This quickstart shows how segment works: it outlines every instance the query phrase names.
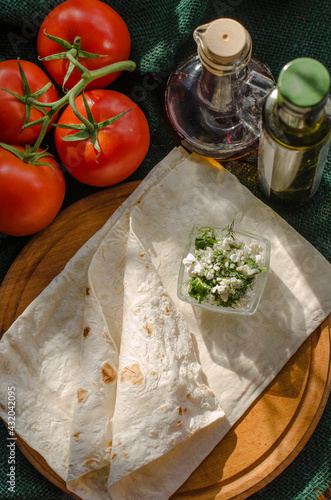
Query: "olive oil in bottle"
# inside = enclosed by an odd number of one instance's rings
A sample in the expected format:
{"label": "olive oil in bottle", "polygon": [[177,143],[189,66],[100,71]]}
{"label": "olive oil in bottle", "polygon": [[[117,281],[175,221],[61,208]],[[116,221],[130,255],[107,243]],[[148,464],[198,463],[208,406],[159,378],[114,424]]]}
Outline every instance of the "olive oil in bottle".
{"label": "olive oil in bottle", "polygon": [[262,113],[262,127],[259,147],[258,170],[259,185],[265,195],[271,199],[291,208],[303,205],[313,197],[320,184],[330,144],[331,134],[331,107],[329,94],[330,84],[330,76],[326,68],[319,61],[309,58],[298,58],[285,65],[281,71],[277,83],[277,87],[270,92],[265,101]]}

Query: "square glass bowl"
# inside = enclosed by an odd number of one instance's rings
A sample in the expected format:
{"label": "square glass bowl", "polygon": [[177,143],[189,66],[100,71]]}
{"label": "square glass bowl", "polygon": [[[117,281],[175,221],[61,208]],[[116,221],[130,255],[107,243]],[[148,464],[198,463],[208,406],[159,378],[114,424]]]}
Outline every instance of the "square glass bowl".
{"label": "square glass bowl", "polygon": [[212,311],[226,314],[249,315],[253,314],[256,310],[260,301],[267,281],[270,262],[270,254],[271,246],[269,241],[265,238],[252,234],[239,231],[233,229],[233,236],[238,240],[242,241],[245,245],[256,244],[261,248],[262,259],[259,265],[267,270],[255,275],[252,285],[248,288],[247,292],[244,296],[244,300],[241,299],[238,304],[233,305],[232,307],[204,302],[199,303],[198,299],[194,298],[189,295],[189,285],[190,277],[187,269],[183,261],[190,253],[193,254],[195,247],[195,239],[198,231],[206,228],[214,230],[217,239],[227,237],[226,229],[220,227],[195,225],[192,229],[189,236],[187,245],[185,247],[181,262],[178,279],[177,293],[179,299],[192,305]]}

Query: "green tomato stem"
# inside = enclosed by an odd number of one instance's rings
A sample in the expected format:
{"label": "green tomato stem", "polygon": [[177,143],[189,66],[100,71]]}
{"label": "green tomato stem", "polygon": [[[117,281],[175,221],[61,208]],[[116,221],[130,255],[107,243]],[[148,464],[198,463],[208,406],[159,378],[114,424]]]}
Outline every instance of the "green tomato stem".
{"label": "green tomato stem", "polygon": [[47,131],[47,129],[50,124],[52,119],[56,112],[54,112],[52,108],[45,116],[43,122],[39,135],[36,141],[31,150],[31,153],[36,153]]}
{"label": "green tomato stem", "polygon": [[82,76],[89,73],[89,70],[77,60],[75,56],[77,55],[77,50],[73,49],[72,48],[70,52],[69,50],[66,55],[67,59],[74,65],[82,72]]}
{"label": "green tomato stem", "polygon": [[78,67],[82,73],[82,77],[80,81],[61,98],[57,101],[45,104],[35,101],[38,105],[46,108],[50,108],[43,118],[43,124],[39,136],[32,149],[31,152],[35,153],[44,139],[47,129],[56,113],[65,105],[69,103],[73,111],[82,123],[86,126],[87,130],[92,131],[93,127],[93,124],[79,112],[75,104],[75,98],[83,91],[87,84],[99,78],[115,72],[126,71],[134,71],[137,65],[131,60],[117,62],[95,70],[89,71],[68,52],[67,56],[70,61]]}
{"label": "green tomato stem", "polygon": [[92,81],[100,77],[105,76],[111,73],[123,71],[133,71],[136,69],[136,65],[133,61],[127,60],[128,61],[123,61],[117,62],[99,69],[93,70],[89,72],[90,77],[90,81]]}
{"label": "green tomato stem", "polygon": [[94,124],[92,123],[85,117],[79,112],[76,106],[75,101],[76,96],[73,94],[72,93],[69,97],[69,103],[71,107],[72,110],[77,117],[85,126],[88,131],[91,132],[94,130]]}

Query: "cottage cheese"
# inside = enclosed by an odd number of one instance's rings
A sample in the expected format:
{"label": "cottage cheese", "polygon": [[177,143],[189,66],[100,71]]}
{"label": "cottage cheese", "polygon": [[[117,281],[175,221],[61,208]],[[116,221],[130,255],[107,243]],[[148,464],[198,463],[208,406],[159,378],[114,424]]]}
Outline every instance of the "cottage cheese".
{"label": "cottage cheese", "polygon": [[226,235],[220,237],[216,236],[215,230],[211,228],[200,228],[195,236],[195,247],[182,261],[187,271],[189,278],[187,283],[189,295],[199,301],[199,303],[205,302],[215,305],[220,305],[224,307],[233,307],[242,306],[248,300],[254,284],[255,275],[267,270],[262,267],[263,261],[263,248],[254,242],[247,244],[239,240],[230,226]]}

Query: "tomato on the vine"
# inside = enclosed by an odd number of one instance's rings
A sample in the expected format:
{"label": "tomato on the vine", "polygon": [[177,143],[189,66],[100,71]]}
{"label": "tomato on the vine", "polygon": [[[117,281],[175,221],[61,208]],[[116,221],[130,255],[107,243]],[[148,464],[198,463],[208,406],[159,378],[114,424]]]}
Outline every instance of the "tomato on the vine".
{"label": "tomato on the vine", "polygon": [[[55,54],[64,52],[68,49],[49,39],[46,35],[54,36],[74,45],[75,38],[80,36],[80,50],[84,52],[82,57],[78,57],[79,62],[89,70],[93,70],[120,61],[127,60],[130,54],[131,45],[130,34],[124,21],[116,11],[106,4],[98,0],[67,0],[53,9],[43,21],[38,34],[37,45],[39,56],[43,58]],[[69,67],[69,60],[65,57],[63,58],[42,61],[48,72],[57,83],[62,86]],[[97,79],[87,85],[86,89],[103,88],[113,81],[121,73],[117,72]],[[81,71],[75,67],[64,85],[66,89],[71,89],[81,78]],[[101,56],[96,58],[84,57],[84,53],[97,54]]]}
{"label": "tomato on the vine", "polygon": [[[127,96],[118,92],[104,89],[96,89],[85,93],[85,97],[96,122],[103,122],[124,112],[127,112],[115,121],[97,132],[97,138],[101,152],[96,151],[91,138],[67,141],[71,134],[77,133],[77,130],[62,128],[56,128],[55,137],[57,151],[64,165],[71,175],[81,182],[95,186],[108,186],[119,183],[131,175],[139,167],[149,149],[150,135],[147,119],[141,109]],[[59,119],[58,124],[67,126],[81,123],[69,105]],[[77,109],[83,116],[87,117],[82,94],[76,98],[75,102]]]}
{"label": "tomato on the vine", "polygon": [[[14,236],[23,236],[33,234],[43,229],[51,223],[61,208],[65,193],[65,181],[61,170],[54,158],[50,156],[40,157],[40,161],[50,164],[46,165],[25,163],[11,152],[0,146],[0,232]],[[16,146],[19,150],[24,151],[23,146]],[[42,149],[36,152],[41,153]]]}
{"label": "tomato on the vine", "polygon": [[[26,105],[13,95],[1,89],[7,89],[23,97],[23,83],[19,68],[19,64],[17,60],[7,60],[0,62],[0,142],[11,144],[17,144],[21,145],[34,143],[39,135],[42,125],[37,125],[22,130],[26,116]],[[25,74],[29,86],[30,94],[34,94],[43,88],[46,84],[51,84],[48,90],[43,93],[37,100],[42,103],[50,103],[58,100],[58,94],[55,87],[43,70],[33,63],[25,60],[19,60],[20,64]],[[41,118],[45,115],[41,110],[31,107],[31,113],[29,119],[29,123]],[[53,121],[57,118],[55,114]]]}

